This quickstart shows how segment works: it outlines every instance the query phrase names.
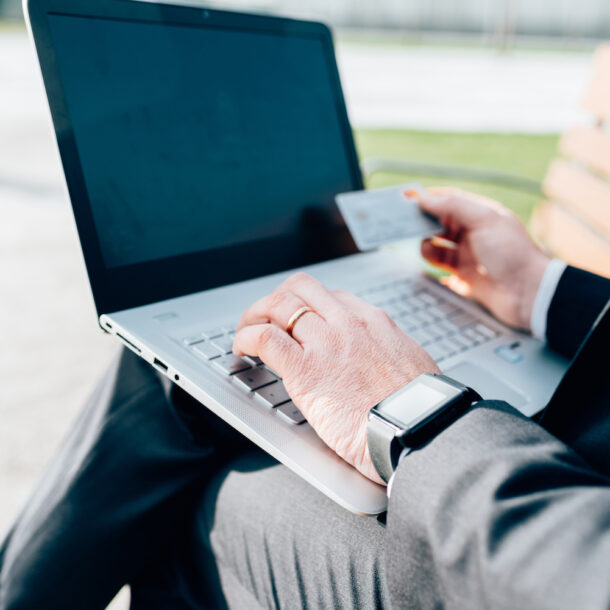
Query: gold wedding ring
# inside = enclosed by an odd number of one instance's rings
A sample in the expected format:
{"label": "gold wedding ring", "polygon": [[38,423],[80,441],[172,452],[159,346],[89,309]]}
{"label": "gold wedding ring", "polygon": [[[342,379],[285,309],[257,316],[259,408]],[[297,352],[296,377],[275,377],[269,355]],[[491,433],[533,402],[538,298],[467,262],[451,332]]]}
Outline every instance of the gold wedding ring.
{"label": "gold wedding ring", "polygon": [[287,323],[286,332],[292,336],[292,332],[297,321],[305,314],[309,312],[313,312],[312,308],[308,306],[303,306],[296,311],[290,318]]}

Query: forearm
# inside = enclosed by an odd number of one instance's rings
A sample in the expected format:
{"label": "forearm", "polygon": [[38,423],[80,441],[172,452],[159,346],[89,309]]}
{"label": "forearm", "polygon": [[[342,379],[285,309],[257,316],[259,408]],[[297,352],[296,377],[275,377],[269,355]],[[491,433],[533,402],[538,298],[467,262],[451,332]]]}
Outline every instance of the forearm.
{"label": "forearm", "polygon": [[388,579],[396,607],[495,608],[607,608],[610,603],[610,582],[607,571],[610,560],[610,531],[607,520],[610,509],[610,482],[590,469],[563,444],[504,403],[487,402],[469,412],[425,447],[412,453],[403,460],[396,473],[388,516]]}

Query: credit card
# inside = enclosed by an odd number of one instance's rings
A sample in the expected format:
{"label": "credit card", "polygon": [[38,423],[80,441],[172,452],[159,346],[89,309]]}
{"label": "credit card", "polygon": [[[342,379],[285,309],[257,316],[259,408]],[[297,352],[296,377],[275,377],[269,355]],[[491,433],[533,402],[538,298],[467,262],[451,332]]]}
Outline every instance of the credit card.
{"label": "credit card", "polygon": [[385,244],[408,238],[426,238],[442,232],[444,228],[436,218],[421,211],[417,204],[417,195],[424,192],[424,188],[418,183],[408,183],[403,185],[362,191],[343,193],[336,196],[335,200],[351,234],[359,250],[364,251],[375,249]]}

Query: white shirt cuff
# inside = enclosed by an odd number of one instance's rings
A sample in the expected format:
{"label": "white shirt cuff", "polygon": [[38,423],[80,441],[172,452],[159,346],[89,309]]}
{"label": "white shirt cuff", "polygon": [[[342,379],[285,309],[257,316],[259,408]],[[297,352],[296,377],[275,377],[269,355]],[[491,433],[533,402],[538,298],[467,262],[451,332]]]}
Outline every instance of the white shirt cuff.
{"label": "white shirt cuff", "polygon": [[530,327],[532,335],[545,341],[546,333],[548,311],[560,279],[567,266],[565,262],[558,259],[554,258],[548,264],[538,289],[532,310],[530,321]]}

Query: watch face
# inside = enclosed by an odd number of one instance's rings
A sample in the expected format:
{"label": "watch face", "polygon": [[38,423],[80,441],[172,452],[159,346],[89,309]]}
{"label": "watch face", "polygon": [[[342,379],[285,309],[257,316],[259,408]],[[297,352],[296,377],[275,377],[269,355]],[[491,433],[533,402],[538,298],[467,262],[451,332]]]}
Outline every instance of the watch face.
{"label": "watch face", "polygon": [[424,375],[410,383],[375,407],[374,411],[403,429],[411,429],[435,414],[437,410],[460,395],[461,391],[431,377]]}

